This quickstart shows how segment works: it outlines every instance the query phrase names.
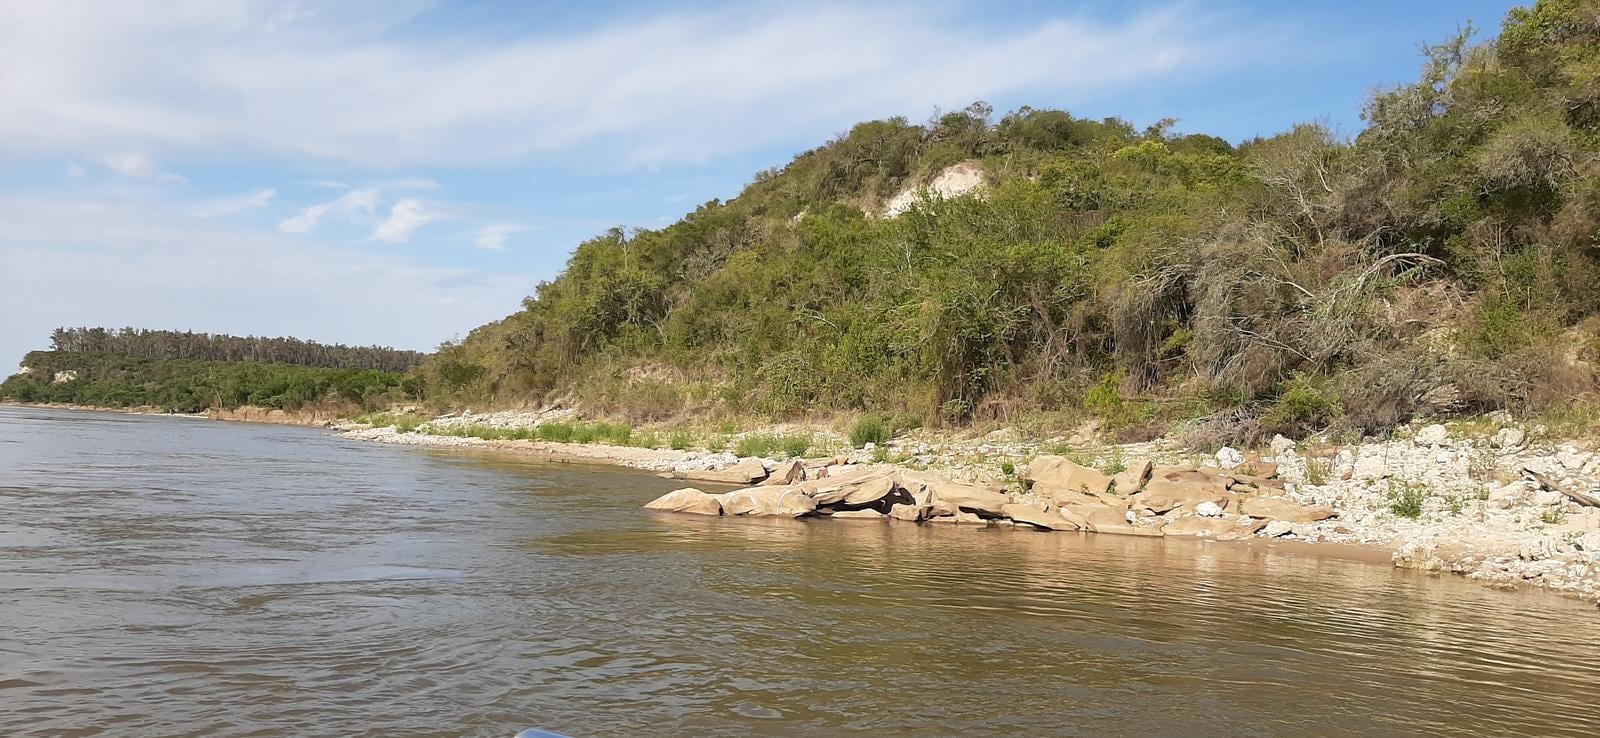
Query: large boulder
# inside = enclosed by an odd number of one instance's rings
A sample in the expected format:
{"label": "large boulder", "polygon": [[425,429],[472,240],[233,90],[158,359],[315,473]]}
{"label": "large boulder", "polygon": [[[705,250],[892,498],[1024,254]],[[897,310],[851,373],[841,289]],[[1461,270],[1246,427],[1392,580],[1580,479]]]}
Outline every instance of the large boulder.
{"label": "large boulder", "polygon": [[1024,476],[1036,492],[1067,490],[1088,492],[1092,494],[1103,494],[1108,492],[1112,484],[1111,477],[1095,469],[1078,464],[1064,457],[1051,455],[1040,455],[1030,461]]}
{"label": "large boulder", "polygon": [[798,485],[814,498],[819,507],[839,506],[849,508],[873,505],[894,494],[896,485],[892,471],[878,468],[863,468]]}
{"label": "large boulder", "polygon": [[894,504],[887,515],[892,518],[902,521],[916,523],[930,516],[932,505],[910,504]]}
{"label": "large boulder", "polygon": [[1083,529],[1088,523],[1080,518],[1074,520],[1060,510],[1029,503],[1011,503],[1003,506],[1002,513],[1011,520],[1045,530],[1056,531],[1070,531]]}
{"label": "large boulder", "polygon": [[1168,536],[1189,536],[1208,537],[1219,541],[1238,540],[1251,537],[1268,523],[1264,520],[1234,516],[1222,518],[1211,518],[1196,516],[1185,516],[1169,520],[1161,527],[1161,532]]}
{"label": "large boulder", "polygon": [[683,488],[668,493],[644,505],[645,509],[716,516],[721,515],[723,511],[719,498],[694,488]]}
{"label": "large boulder", "polygon": [[719,496],[724,514],[740,516],[764,516],[797,517],[812,513],[817,507],[816,502],[798,485],[788,486],[758,486],[725,493]]}
{"label": "large boulder", "polygon": [[743,485],[756,483],[767,478],[768,472],[759,459],[746,458],[720,470],[690,470],[673,472],[674,476],[678,478],[727,484]]}
{"label": "large boulder", "polygon": [[1112,491],[1117,495],[1128,496],[1136,493],[1142,489],[1146,482],[1151,478],[1154,467],[1152,462],[1147,458],[1126,460],[1126,469],[1112,476]]}
{"label": "large boulder", "polygon": [[920,484],[929,492],[929,504],[944,501],[955,505],[958,509],[989,517],[1003,517],[1003,506],[1011,503],[1011,498],[1005,494],[986,489],[978,485],[956,482],[935,474],[908,470],[899,470],[896,474],[897,483],[907,488]]}
{"label": "large boulder", "polygon": [[1147,509],[1158,514],[1182,507],[1193,509],[1201,502],[1210,501],[1226,509],[1232,496],[1228,491],[1229,478],[1207,470],[1188,467],[1164,467],[1156,470],[1144,490],[1132,497],[1130,501],[1134,507]]}
{"label": "large boulder", "polygon": [[1242,501],[1238,511],[1249,517],[1283,521],[1291,523],[1310,523],[1333,517],[1337,514],[1333,508],[1324,506],[1311,506],[1303,505],[1282,497],[1255,497]]}

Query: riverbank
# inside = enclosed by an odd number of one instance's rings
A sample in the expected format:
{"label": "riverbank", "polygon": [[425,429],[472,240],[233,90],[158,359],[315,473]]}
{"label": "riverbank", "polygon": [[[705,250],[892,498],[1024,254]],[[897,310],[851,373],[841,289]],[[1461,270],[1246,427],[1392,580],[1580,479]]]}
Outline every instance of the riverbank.
{"label": "riverbank", "polygon": [[[1003,430],[972,438],[920,431],[877,445],[852,449],[839,433],[817,428],[807,430],[826,453],[799,460],[800,474],[825,475],[786,481],[815,482],[807,491],[814,496],[830,477],[860,480],[880,473],[936,476],[947,483],[994,494],[988,514],[956,506],[988,523],[1036,526],[1135,535],[1191,536],[1213,540],[1268,540],[1384,549],[1395,566],[1463,576],[1496,588],[1533,587],[1593,602],[1600,601],[1600,509],[1579,501],[1600,485],[1600,456],[1584,442],[1550,437],[1544,427],[1523,427],[1504,417],[1400,429],[1392,438],[1340,445],[1326,438],[1274,439],[1266,448],[1201,454],[1170,441],[1116,445],[1097,444],[1087,436],[1033,440]],[[499,451],[551,459],[625,466],[682,478],[687,486],[701,481],[748,486],[792,472],[794,460],[738,456],[725,449],[745,437],[795,434],[795,425],[729,435],[723,449],[676,449],[478,438],[472,428],[535,429],[546,423],[570,422],[570,414],[508,412],[444,416],[407,433],[391,427],[342,426],[345,437],[374,442]],[[881,496],[868,505],[830,511],[860,518],[857,511],[894,512]],[[937,501],[917,498],[917,484],[895,484],[918,507]],[[945,516],[924,511],[900,513],[913,522],[928,522]],[[1151,478],[1169,499],[1151,502]],[[1058,471],[1034,470],[1041,458]],[[1024,505],[1003,514],[998,504]],[[1087,487],[1095,500],[1080,496]]]}

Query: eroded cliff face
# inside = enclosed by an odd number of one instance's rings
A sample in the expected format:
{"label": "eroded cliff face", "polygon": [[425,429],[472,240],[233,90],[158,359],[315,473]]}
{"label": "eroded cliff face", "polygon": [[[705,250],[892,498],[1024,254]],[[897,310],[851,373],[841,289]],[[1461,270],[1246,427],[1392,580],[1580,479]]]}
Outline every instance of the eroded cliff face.
{"label": "eroded cliff face", "polygon": [[978,161],[966,161],[946,168],[925,184],[905,188],[887,201],[882,212],[882,217],[889,218],[895,217],[907,211],[918,201],[926,197],[945,199],[958,197],[981,190],[985,183],[984,171]]}

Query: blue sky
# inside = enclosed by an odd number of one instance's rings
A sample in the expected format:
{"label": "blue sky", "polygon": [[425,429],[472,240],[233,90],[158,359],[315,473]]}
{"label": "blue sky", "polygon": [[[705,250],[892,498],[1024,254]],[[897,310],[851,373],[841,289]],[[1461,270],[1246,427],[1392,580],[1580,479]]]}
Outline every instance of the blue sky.
{"label": "blue sky", "polygon": [[1367,91],[1416,77],[1419,43],[1440,41],[1469,19],[1490,36],[1512,2],[1158,2],[680,3],[385,2],[275,3],[247,1],[121,3],[63,0],[0,7],[0,224],[0,363],[13,364],[61,324],[175,328],[427,349],[514,310],[539,281],[555,277],[575,244],[614,225],[660,227],[706,200],[734,196],[755,171],[776,166],[862,120],[901,114],[916,120],[983,98],[1001,112],[1025,104],[1095,117],[1119,115],[1143,126],[1167,116],[1179,119],[1178,131],[1213,133],[1235,141],[1319,118],[1352,135]]}

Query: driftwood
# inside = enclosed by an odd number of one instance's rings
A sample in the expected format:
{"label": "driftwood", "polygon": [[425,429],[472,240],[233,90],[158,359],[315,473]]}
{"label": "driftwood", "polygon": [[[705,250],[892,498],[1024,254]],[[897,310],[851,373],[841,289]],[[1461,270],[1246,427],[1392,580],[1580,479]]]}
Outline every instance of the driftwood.
{"label": "driftwood", "polygon": [[1600,498],[1590,493],[1578,492],[1565,489],[1548,477],[1528,468],[1524,468],[1522,472],[1545,488],[1559,493],[1583,505],[1600,508]]}

